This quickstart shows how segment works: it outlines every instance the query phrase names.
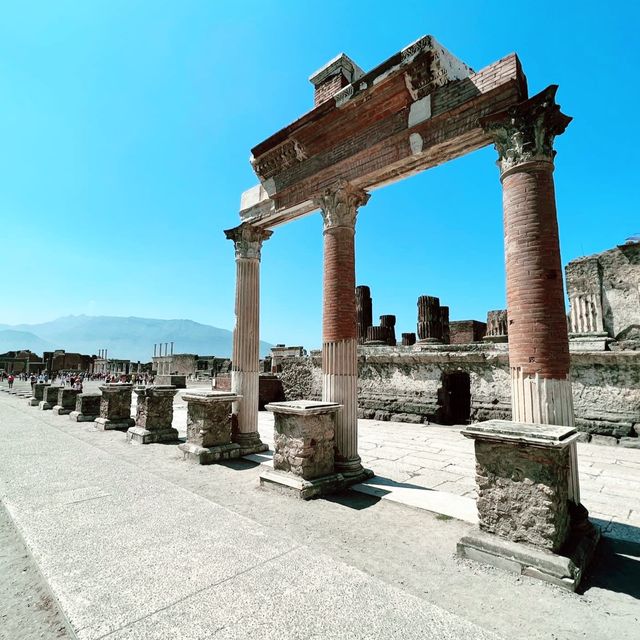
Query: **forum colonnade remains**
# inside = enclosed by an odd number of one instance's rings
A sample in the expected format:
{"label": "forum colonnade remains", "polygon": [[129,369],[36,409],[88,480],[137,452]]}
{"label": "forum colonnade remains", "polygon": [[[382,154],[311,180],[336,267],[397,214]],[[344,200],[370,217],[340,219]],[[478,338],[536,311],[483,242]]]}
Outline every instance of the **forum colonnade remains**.
{"label": "forum colonnade remains", "polygon": [[[555,84],[529,98],[526,77],[514,53],[477,72],[443,48],[432,36],[424,36],[367,73],[343,53],[309,77],[315,89],[315,108],[253,148],[251,163],[261,183],[241,195],[240,225],[224,232],[234,243],[237,267],[232,389],[239,398],[233,405],[235,439],[256,451],[262,450],[257,430],[259,341],[259,271],[262,245],[278,226],[319,210],[323,218],[322,401],[340,407],[335,414],[335,471],[343,475],[344,485],[364,480],[372,474],[361,465],[357,447],[357,352],[358,336],[354,238],[358,213],[374,190],[493,143],[502,185],[512,413],[513,423],[490,421],[481,429],[467,428],[466,436],[476,439],[476,453],[486,447],[516,447],[513,459],[489,473],[495,486],[522,481],[518,448],[530,447],[534,458],[545,445],[553,452],[545,469],[557,477],[554,498],[568,503],[553,513],[541,504],[533,509],[556,532],[551,548],[555,553],[572,538],[582,557],[575,562],[583,567],[598,538],[580,501],[568,338],[554,186],[554,138],[564,132],[571,120],[557,105]],[[500,565],[501,557],[519,555],[510,547],[488,549],[480,540],[469,540],[460,548],[461,554]],[[503,539],[532,542],[517,521]],[[484,487],[485,507],[492,510],[505,496]],[[481,529],[495,533],[501,528],[488,526],[480,508]]]}

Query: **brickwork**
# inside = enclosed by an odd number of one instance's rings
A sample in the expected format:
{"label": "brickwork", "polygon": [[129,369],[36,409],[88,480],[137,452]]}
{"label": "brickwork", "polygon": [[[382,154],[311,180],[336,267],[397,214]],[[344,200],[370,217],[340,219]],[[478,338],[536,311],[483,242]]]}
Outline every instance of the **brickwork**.
{"label": "brickwork", "polygon": [[481,341],[485,335],[487,327],[486,323],[473,320],[465,320],[461,321],[454,321],[450,322],[450,344],[468,344]]}
{"label": "brickwork", "polygon": [[337,74],[327,79],[315,88],[314,97],[314,106],[317,106],[333,97],[336,93],[349,84],[349,82],[345,76],[341,73],[337,73]]}
{"label": "brickwork", "polygon": [[519,167],[503,177],[503,194],[509,324],[510,366],[521,368],[524,374],[538,374],[542,377],[563,378],[567,376],[570,363],[556,212],[552,164],[539,162]]}

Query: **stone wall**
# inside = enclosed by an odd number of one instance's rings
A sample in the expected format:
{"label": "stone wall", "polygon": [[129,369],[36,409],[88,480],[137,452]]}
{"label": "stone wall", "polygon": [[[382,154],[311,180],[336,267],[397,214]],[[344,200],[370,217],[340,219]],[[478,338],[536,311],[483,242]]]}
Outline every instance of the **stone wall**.
{"label": "stone wall", "polygon": [[[359,347],[359,417],[417,423],[451,423],[451,417],[448,403],[458,404],[464,391],[454,384],[448,387],[450,378],[468,376],[469,420],[511,419],[511,402],[507,344],[472,344],[459,346],[441,345],[414,347]],[[576,422],[579,429],[591,435],[613,436],[623,444],[640,444],[637,433],[640,429],[640,353],[630,351],[574,353],[570,356]],[[322,392],[321,355],[317,350],[307,357],[288,359],[280,375],[286,400],[319,399]]]}
{"label": "stone wall", "polygon": [[572,315],[576,314],[575,306],[577,299],[592,295],[591,301],[597,306],[596,315],[601,313],[604,331],[612,338],[621,342],[633,342],[640,347],[640,243],[635,242],[618,246],[602,253],[573,260],[566,267],[567,290],[569,298],[572,303]]}

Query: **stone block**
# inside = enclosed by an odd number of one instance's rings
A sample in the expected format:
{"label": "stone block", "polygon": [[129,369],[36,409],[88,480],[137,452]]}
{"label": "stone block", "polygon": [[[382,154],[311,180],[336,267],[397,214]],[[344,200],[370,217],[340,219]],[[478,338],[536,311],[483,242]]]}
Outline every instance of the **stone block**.
{"label": "stone block", "polygon": [[106,384],[99,387],[102,393],[100,404],[100,415],[95,421],[99,429],[106,430],[125,430],[134,425],[135,421],[131,418],[132,384],[117,384]]}
{"label": "stone block", "polygon": [[52,410],[55,405],[57,404],[58,394],[59,391],[62,387],[55,385],[50,385],[45,387],[43,391],[43,397],[42,401],[38,405],[41,410]]}
{"label": "stone block", "polygon": [[100,413],[101,394],[89,393],[81,393],[76,396],[76,402],[75,409],[69,415],[71,420],[79,422],[93,422],[99,417]]}
{"label": "stone block", "polygon": [[590,439],[591,444],[596,444],[606,446],[615,446],[619,443],[616,437],[612,436],[593,434]]}
{"label": "stone block", "polygon": [[619,440],[619,445],[623,447],[628,448],[640,449],[640,438],[636,437],[624,437]]}
{"label": "stone block", "polygon": [[75,409],[76,399],[80,392],[79,390],[68,387],[63,387],[58,390],[57,404],[53,408],[53,413],[59,415],[68,415]]}
{"label": "stone block", "polygon": [[30,406],[38,406],[40,402],[44,400],[44,391],[47,387],[51,386],[50,383],[34,383],[32,386],[32,391],[33,397],[29,401]]}
{"label": "stone block", "polygon": [[261,486],[273,489],[275,484],[281,490],[296,494],[299,498],[306,499],[331,492],[344,486],[342,474],[335,474],[335,416],[341,405],[328,402],[302,401],[272,403],[265,408],[274,414],[274,446],[273,471],[265,472],[261,475]]}
{"label": "stone block", "polygon": [[232,410],[232,402],[239,400],[243,397],[231,392],[210,391],[186,393],[181,396],[187,403],[187,441],[178,447],[183,453],[185,460],[202,464],[209,464],[240,457],[242,453],[241,445],[231,442],[232,428],[231,414]]}
{"label": "stone block", "polygon": [[178,389],[186,389],[186,375],[173,374],[175,375],[157,375],[154,380],[155,384],[158,386],[173,386]]}
{"label": "stone block", "polygon": [[170,442],[178,440],[178,430],[172,427],[173,415],[173,399],[177,392],[175,386],[154,386],[150,387],[141,387],[134,390],[137,396],[137,406],[135,426],[129,428],[127,432],[127,440],[132,443],[145,444],[160,442]]}

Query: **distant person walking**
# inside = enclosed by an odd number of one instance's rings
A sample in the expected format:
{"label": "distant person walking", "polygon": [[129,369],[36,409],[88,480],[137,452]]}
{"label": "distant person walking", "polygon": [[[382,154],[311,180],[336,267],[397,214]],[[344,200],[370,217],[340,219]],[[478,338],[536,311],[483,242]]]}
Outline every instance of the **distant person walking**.
{"label": "distant person walking", "polygon": [[12,389],[14,380],[14,377],[11,373],[8,377],[8,383],[9,389]]}

